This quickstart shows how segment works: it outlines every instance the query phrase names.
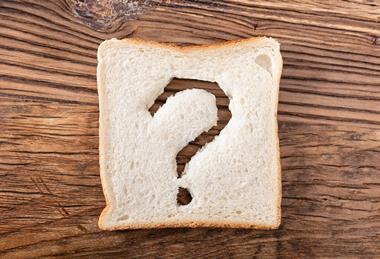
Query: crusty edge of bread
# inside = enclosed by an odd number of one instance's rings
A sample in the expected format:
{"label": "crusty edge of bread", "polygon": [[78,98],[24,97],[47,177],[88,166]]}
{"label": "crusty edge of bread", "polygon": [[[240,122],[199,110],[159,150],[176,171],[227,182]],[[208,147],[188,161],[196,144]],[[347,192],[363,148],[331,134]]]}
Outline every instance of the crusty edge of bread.
{"label": "crusty edge of bread", "polygon": [[113,44],[125,44],[139,46],[160,48],[169,49],[182,52],[195,51],[211,49],[215,49],[229,47],[233,47],[234,45],[238,45],[248,43],[256,43],[258,44],[268,42],[272,43],[270,44],[277,43],[273,38],[267,37],[252,37],[254,38],[238,39],[221,42],[218,42],[210,44],[198,45],[188,45],[182,46],[171,43],[159,42],[148,40],[136,38],[125,38],[120,40],[114,39],[107,40],[102,42],[99,46],[98,51],[98,55],[97,53],[98,59],[102,57],[102,53],[109,48]]}
{"label": "crusty edge of bread", "polygon": [[[99,229],[112,231],[113,230],[138,229],[165,228],[183,228],[187,227],[192,228],[201,227],[232,228],[255,229],[264,229],[262,230],[278,229],[281,223],[281,204],[282,196],[281,167],[278,130],[278,124],[276,122],[275,128],[277,160],[278,166],[278,195],[276,222],[272,225],[241,223],[229,221],[184,221],[170,222],[155,224],[156,223],[148,224],[124,224],[114,227],[107,227],[104,218],[111,206],[110,195],[110,189],[103,178],[107,177],[103,173],[104,166],[102,163],[103,159],[100,159],[100,175],[106,206],[102,211],[98,221]],[[262,37],[256,37],[252,38],[232,40],[225,42],[194,46],[180,46],[170,43],[162,43],[148,40],[132,38],[127,38],[117,41],[117,44],[123,43],[132,44],[139,46],[143,45],[148,46],[166,48],[172,49],[176,51],[184,51],[213,49],[222,48],[244,43],[255,43],[264,42],[272,38]],[[102,75],[103,70],[98,65],[97,72],[97,78],[98,98],[100,103],[102,97],[100,89],[102,87],[103,73]],[[275,85],[279,87],[283,63],[281,55],[279,55],[277,62],[279,62],[277,74],[277,78],[274,78]],[[102,58],[102,54],[109,46],[107,46],[109,41],[104,41],[99,46],[97,55],[99,62]],[[276,97],[276,109],[275,118],[278,123],[278,110],[279,88]],[[103,154],[101,144],[105,139],[103,136],[99,135],[100,140],[99,142],[100,156]],[[98,125],[102,124],[101,119]]]}
{"label": "crusty edge of bread", "polygon": [[105,222],[104,218],[108,211],[111,207],[111,201],[109,197],[111,192],[109,187],[107,185],[107,181],[103,178],[105,178],[104,171],[105,166],[102,158],[103,154],[103,149],[102,145],[104,145],[105,139],[104,135],[104,131],[100,130],[101,127],[103,127],[102,118],[101,108],[103,95],[102,94],[103,85],[104,77],[103,68],[100,64],[101,60],[101,48],[99,47],[97,55],[98,55],[97,78],[97,85],[99,105],[99,157],[100,175],[101,183],[106,205],[102,211],[98,221],[98,225],[100,229],[107,230],[101,225],[105,225],[102,223]]}
{"label": "crusty edge of bread", "polygon": [[277,229],[281,223],[274,225],[264,225],[244,223],[244,222],[241,223],[229,221],[182,221],[170,222],[158,224],[153,223],[149,224],[138,224],[136,223],[120,225],[115,227],[108,228],[102,228],[101,222],[99,220],[99,227],[104,230],[112,231],[116,230],[137,229],[147,229],[170,228],[196,228],[200,227],[205,228],[230,228],[253,229],[257,229],[266,230]]}

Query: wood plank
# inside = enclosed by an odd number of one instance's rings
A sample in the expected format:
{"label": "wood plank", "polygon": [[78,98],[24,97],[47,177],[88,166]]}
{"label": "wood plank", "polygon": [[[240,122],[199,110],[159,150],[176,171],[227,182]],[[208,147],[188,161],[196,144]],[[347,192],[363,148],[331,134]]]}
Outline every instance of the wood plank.
{"label": "wood plank", "polygon": [[[141,1],[137,9],[131,10],[126,1],[90,0],[86,1],[72,0],[1,0],[0,6],[0,257],[133,257],[184,257],[249,258],[255,255],[261,257],[377,257],[380,253],[380,101],[380,1],[348,1],[249,1],[245,0],[221,1]],[[282,224],[279,230],[267,231],[232,229],[176,229],[103,232],[98,229],[96,220],[105,204],[99,178],[98,155],[98,106],[96,86],[96,49],[101,41],[114,37],[136,37],[184,45],[209,43],[262,35],[279,38],[284,59],[284,69],[280,89],[279,126],[283,180]],[[216,95],[221,119],[226,123],[228,119],[227,100],[216,86],[211,84],[199,84],[203,88]],[[216,128],[198,139],[182,153],[178,162],[182,165],[187,162],[197,147],[217,134],[220,128]],[[161,100],[187,87],[186,82],[179,82],[169,85]]]}

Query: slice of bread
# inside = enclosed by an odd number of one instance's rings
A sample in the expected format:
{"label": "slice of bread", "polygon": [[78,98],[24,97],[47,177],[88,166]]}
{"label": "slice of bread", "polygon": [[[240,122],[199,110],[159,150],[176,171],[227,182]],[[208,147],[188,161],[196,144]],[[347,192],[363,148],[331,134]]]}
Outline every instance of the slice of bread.
{"label": "slice of bread", "polygon": [[[103,189],[107,204],[99,219],[99,227],[106,230],[168,227],[232,227],[270,229],[276,228],[280,225],[281,175],[277,126],[277,108],[282,61],[278,42],[270,38],[252,38],[218,45],[183,47],[131,39],[105,41],[99,46],[97,75],[100,107],[100,172]],[[216,82],[230,99],[229,108],[233,116],[227,125],[216,138],[191,158],[181,178],[177,178],[176,165],[176,156],[179,151],[203,132],[217,123],[217,109],[214,95],[203,90],[195,89],[182,91],[169,98],[153,117],[148,110],[167,85],[173,78],[194,79]],[[193,198],[188,205],[177,205],[177,194],[180,187],[188,190]]]}

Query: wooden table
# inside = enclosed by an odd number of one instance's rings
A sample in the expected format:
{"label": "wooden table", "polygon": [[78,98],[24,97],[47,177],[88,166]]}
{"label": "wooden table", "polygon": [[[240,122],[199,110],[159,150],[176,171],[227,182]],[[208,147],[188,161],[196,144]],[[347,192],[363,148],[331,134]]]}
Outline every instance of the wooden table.
{"label": "wooden table", "polygon": [[[0,257],[41,257],[45,256],[74,257],[179,257],[250,258],[254,255],[262,257],[363,257],[368,258],[380,256],[380,0],[354,1],[263,1],[179,1],[141,1],[133,6],[132,1],[90,0],[0,0]],[[277,38],[281,43],[284,65],[280,94],[279,125],[283,177],[282,224],[279,230],[267,231],[232,229],[175,229],[104,232],[97,228],[98,216],[105,205],[99,178],[98,153],[98,105],[96,85],[96,53],[99,43],[108,38],[134,37],[181,44],[201,44],[248,37],[265,35]]]}

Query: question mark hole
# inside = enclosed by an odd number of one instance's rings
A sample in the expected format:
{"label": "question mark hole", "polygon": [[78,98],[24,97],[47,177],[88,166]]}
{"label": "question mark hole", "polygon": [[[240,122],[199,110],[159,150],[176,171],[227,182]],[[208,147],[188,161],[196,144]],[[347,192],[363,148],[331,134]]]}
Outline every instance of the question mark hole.
{"label": "question mark hole", "polygon": [[177,195],[177,204],[181,206],[186,205],[187,205],[192,201],[192,197],[188,189],[181,187],[179,187]]}
{"label": "question mark hole", "polygon": [[[153,118],[159,108],[166,103],[166,100],[177,93],[186,89],[202,89],[207,91],[216,97],[216,104],[218,108],[218,118],[217,125],[213,127],[208,131],[204,132],[178,152],[176,157],[177,173],[177,178],[181,178],[185,171],[186,165],[197,152],[208,143],[212,142],[220,133],[229,122],[232,116],[230,110],[228,109],[231,97],[226,95],[226,93],[221,89],[217,83],[213,82],[191,79],[185,79],[173,78],[171,82],[164,88],[164,92],[157,97],[153,105],[148,109]],[[181,187],[179,187],[177,195],[177,204],[180,206],[187,205],[192,201],[192,197],[188,189]],[[245,104],[245,100],[241,100],[243,106]],[[166,141],[170,136],[164,136]],[[182,115],[180,119],[185,119],[184,115]]]}

